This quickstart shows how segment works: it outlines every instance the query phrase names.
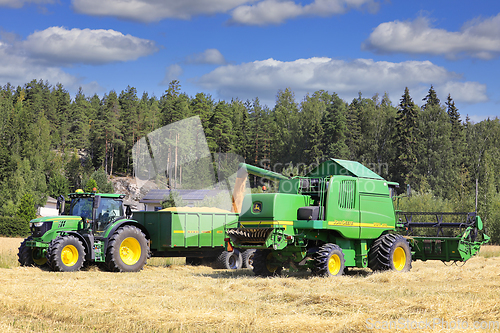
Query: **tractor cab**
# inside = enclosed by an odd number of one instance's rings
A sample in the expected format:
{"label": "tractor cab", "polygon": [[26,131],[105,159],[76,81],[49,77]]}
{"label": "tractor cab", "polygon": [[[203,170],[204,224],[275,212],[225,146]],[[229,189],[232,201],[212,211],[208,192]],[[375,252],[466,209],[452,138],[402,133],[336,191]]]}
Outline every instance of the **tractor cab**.
{"label": "tractor cab", "polygon": [[80,192],[70,194],[71,203],[70,206],[69,215],[74,216],[80,216],[87,227],[98,233],[105,231],[108,226],[118,219],[125,217],[123,206],[123,201],[124,195],[114,194],[85,193]]}

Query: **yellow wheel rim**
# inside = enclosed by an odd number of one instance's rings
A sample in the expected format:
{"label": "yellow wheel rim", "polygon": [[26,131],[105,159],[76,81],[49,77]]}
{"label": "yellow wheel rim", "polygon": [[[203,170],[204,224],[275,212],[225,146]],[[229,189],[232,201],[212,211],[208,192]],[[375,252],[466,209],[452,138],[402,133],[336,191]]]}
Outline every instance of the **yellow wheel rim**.
{"label": "yellow wheel rim", "polygon": [[394,252],[393,257],[393,262],[394,268],[398,271],[399,271],[403,270],[406,264],[406,255],[405,250],[401,247],[397,247]]}
{"label": "yellow wheel rim", "polygon": [[[267,270],[271,273],[274,273],[278,268],[278,266],[273,266],[268,263],[266,263]],[[273,259],[273,254],[271,253],[269,253],[266,258],[266,262],[268,262]]]}
{"label": "yellow wheel rim", "polygon": [[75,246],[71,245],[67,245],[62,249],[61,253],[61,257],[62,263],[66,266],[70,267],[75,265],[78,261],[79,257],[79,255],[78,251]]}
{"label": "yellow wheel rim", "polygon": [[132,237],[127,237],[129,238],[124,239],[120,245],[119,251],[121,260],[127,265],[132,265],[136,264],[139,260],[141,255],[141,248],[140,244],[138,240]]}
{"label": "yellow wheel rim", "polygon": [[329,258],[328,263],[328,269],[330,274],[333,275],[337,275],[339,272],[341,268],[341,262],[340,257],[336,254],[334,254]]}

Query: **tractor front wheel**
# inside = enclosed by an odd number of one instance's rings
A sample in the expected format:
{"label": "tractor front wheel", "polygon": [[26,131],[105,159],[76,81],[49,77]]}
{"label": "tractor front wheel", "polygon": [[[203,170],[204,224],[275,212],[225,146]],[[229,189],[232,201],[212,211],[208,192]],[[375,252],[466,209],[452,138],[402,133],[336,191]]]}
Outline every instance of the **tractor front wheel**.
{"label": "tractor front wheel", "polygon": [[410,246],[407,240],[403,236],[394,234],[384,234],[374,241],[369,252],[369,266],[373,271],[386,270],[393,270],[401,272],[408,272],[411,268],[411,263],[412,259]]}
{"label": "tractor front wheel", "polygon": [[21,266],[44,266],[47,262],[46,256],[42,253],[42,249],[38,248],[33,248],[26,246],[27,242],[32,240],[34,237],[30,236],[23,241],[18,249],[18,260]]}
{"label": "tractor front wheel", "polygon": [[335,244],[327,243],[320,247],[318,251],[313,255],[314,261],[314,268],[313,272],[317,275],[326,277],[335,276],[339,276],[343,274],[345,269],[345,259],[342,250],[339,246]]}
{"label": "tractor front wheel", "polygon": [[119,272],[137,272],[141,270],[146,263],[148,256],[148,248],[146,236],[144,234],[139,228],[128,225],[118,229],[111,237],[106,255],[106,265],[108,270]]}
{"label": "tractor front wheel", "polygon": [[85,250],[81,241],[77,237],[70,235],[65,236],[60,236],[51,241],[47,253],[47,260],[52,269],[56,271],[68,272],[80,270],[85,260]]}
{"label": "tractor front wheel", "polygon": [[268,277],[269,276],[275,276],[280,275],[283,266],[275,262],[272,250],[256,250],[253,256],[253,272],[258,276]]}

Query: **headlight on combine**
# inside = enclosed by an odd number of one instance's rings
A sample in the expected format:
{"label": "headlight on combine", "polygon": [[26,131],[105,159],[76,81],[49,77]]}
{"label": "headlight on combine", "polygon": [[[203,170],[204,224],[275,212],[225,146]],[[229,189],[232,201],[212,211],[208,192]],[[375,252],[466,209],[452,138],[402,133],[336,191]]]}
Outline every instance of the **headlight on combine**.
{"label": "headlight on combine", "polygon": [[30,222],[30,229],[33,237],[42,237],[46,232],[52,228],[53,221],[49,221],[51,222],[46,221],[44,222]]}

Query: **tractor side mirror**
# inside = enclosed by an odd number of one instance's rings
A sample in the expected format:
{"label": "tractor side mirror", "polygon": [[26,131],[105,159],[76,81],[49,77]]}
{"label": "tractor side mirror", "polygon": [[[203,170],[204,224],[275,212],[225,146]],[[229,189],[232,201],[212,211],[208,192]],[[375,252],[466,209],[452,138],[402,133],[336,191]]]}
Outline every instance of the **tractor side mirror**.
{"label": "tractor side mirror", "polygon": [[60,216],[64,214],[65,204],[65,200],[64,196],[60,195],[57,199],[57,208]]}

